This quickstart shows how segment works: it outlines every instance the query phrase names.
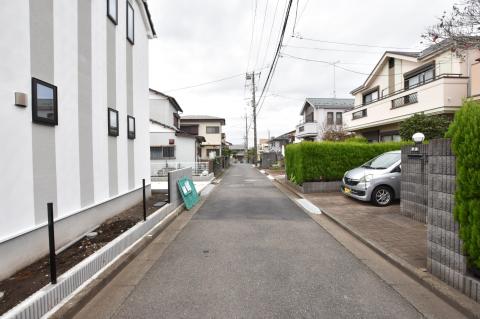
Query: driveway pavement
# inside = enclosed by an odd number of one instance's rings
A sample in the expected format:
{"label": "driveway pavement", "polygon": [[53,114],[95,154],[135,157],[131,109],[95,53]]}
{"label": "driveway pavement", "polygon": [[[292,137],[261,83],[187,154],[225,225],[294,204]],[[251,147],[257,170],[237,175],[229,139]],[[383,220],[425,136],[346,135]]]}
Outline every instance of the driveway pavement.
{"label": "driveway pavement", "polygon": [[[131,289],[117,309],[107,313],[112,318],[420,318],[420,314],[401,296],[348,251],[282,193],[263,175],[246,163],[232,166],[204,204],[167,247],[140,281]],[[94,299],[82,312],[82,318],[99,318]]]}

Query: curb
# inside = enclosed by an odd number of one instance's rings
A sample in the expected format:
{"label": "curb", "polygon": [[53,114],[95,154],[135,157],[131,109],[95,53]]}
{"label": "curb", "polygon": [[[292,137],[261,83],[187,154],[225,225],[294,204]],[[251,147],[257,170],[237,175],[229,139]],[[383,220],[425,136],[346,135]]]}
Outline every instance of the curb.
{"label": "curb", "polygon": [[[105,287],[124,269],[157,237],[181,214],[185,212],[185,205],[182,203],[161,221],[162,224],[154,227],[151,231],[147,233],[135,244],[115,261],[111,264],[102,270],[87,284],[78,288],[78,292],[73,294],[65,303],[58,305],[58,309],[52,309],[49,318],[61,319],[68,318],[72,318],[84,307]],[[202,207],[206,199],[213,189],[211,189],[199,203],[195,207],[195,212]],[[199,193],[202,193],[208,185]]]}
{"label": "curb", "polygon": [[[360,241],[379,255],[417,282],[429,290],[448,304],[466,316],[472,318],[480,318],[480,305],[463,294],[459,291],[447,285],[429,273],[416,268],[407,263],[406,261],[394,254],[388,252],[375,243],[365,238],[358,232],[323,209],[319,207],[320,211],[332,221]],[[305,198],[302,194],[288,185],[275,180],[275,182],[286,188],[301,198]]]}

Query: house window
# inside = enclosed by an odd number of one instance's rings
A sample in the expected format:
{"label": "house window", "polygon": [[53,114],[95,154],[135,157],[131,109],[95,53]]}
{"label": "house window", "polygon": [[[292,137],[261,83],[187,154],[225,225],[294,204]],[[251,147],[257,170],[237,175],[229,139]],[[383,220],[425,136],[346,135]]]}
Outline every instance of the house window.
{"label": "house window", "polygon": [[353,120],[365,117],[367,116],[367,109],[365,109],[352,113],[352,118]]}
{"label": "house window", "polygon": [[216,126],[207,126],[206,129],[206,133],[209,134],[219,134],[220,132],[220,127]]}
{"label": "house window", "polygon": [[177,113],[173,113],[173,121],[174,127],[178,128],[179,126],[179,115]]}
{"label": "house window", "polygon": [[134,43],[134,10],[131,4],[127,0],[127,27],[127,38],[129,42],[133,45]]}
{"label": "house window", "polygon": [[378,100],[379,94],[379,90],[377,87],[375,90],[367,93],[363,95],[363,105],[365,105],[373,102],[377,100]]}
{"label": "house window", "polygon": [[118,0],[107,0],[107,15],[110,20],[116,25],[118,21],[117,16],[118,18]]}
{"label": "house window", "polygon": [[115,136],[115,137],[119,135],[119,128],[118,111],[114,109],[110,108],[108,108],[108,135],[111,136]]}
{"label": "house window", "polygon": [[306,114],[305,118],[305,122],[307,123],[311,123],[314,122],[314,113],[312,112],[313,113]]}
{"label": "house window", "polygon": [[219,149],[207,149],[207,156],[210,156],[210,153],[214,152],[217,157],[221,154],[220,153]]}
{"label": "house window", "polygon": [[35,78],[32,78],[32,121],[35,123],[44,124],[53,126],[58,124],[57,92],[57,87],[53,85]]}
{"label": "house window", "polygon": [[342,117],[342,113],[340,112],[336,112],[336,125],[342,125],[343,123]]}
{"label": "house window", "polygon": [[153,146],[151,147],[150,148],[150,159],[152,160],[173,159],[175,158],[175,146]]}
{"label": "house window", "polygon": [[128,139],[135,139],[136,137],[136,133],[135,118],[132,116],[127,116],[127,133]]}
{"label": "house window", "polygon": [[433,81],[434,77],[435,77],[434,64],[431,64],[426,67],[425,67],[418,71],[412,74],[405,75],[405,83],[404,85],[406,90],[422,85],[429,82]]}
{"label": "house window", "polygon": [[327,125],[333,125],[334,123],[334,113],[332,112],[328,112],[327,115]]}

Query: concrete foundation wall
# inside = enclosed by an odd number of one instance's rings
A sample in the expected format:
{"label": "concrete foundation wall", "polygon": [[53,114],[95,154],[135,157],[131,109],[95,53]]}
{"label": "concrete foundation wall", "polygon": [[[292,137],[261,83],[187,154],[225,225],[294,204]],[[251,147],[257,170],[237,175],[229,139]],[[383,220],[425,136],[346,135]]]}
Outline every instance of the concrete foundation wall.
{"label": "concrete foundation wall", "polygon": [[301,185],[301,186],[293,183],[288,180],[287,181],[287,182],[290,186],[299,191],[303,193],[307,193],[328,192],[335,192],[339,191],[342,183],[341,181],[323,182],[306,182]]}
{"label": "concrete foundation wall", "polygon": [[[88,208],[68,217],[59,220],[55,222],[55,230],[56,248],[57,250],[75,240],[83,234],[95,228],[107,219],[136,204],[142,200],[142,189],[139,188],[111,200]],[[42,226],[42,227],[0,243],[0,256],[2,256],[2,261],[0,264],[0,280],[8,277],[17,271],[48,254],[48,236],[47,225]],[[150,197],[151,193],[150,184],[147,187],[147,197]],[[45,205],[45,216],[47,212],[47,208]]]}

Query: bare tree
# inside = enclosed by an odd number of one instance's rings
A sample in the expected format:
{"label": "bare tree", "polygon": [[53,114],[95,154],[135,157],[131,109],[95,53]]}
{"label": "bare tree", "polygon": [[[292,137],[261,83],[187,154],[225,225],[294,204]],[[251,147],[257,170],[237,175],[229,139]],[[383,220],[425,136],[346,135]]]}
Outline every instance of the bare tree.
{"label": "bare tree", "polygon": [[451,41],[454,49],[480,48],[480,0],[464,0],[459,3],[454,5],[451,12],[444,11],[443,15],[439,19],[438,23],[428,28],[426,33],[422,37],[430,42],[436,43],[445,40]]}

